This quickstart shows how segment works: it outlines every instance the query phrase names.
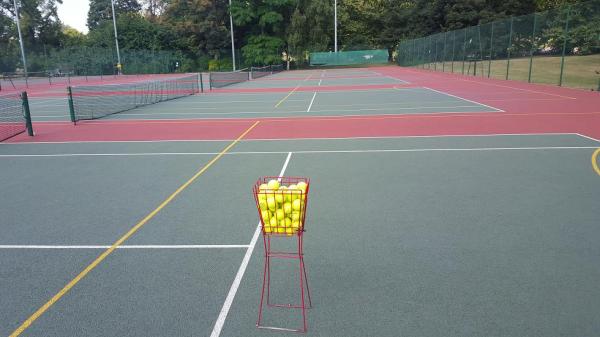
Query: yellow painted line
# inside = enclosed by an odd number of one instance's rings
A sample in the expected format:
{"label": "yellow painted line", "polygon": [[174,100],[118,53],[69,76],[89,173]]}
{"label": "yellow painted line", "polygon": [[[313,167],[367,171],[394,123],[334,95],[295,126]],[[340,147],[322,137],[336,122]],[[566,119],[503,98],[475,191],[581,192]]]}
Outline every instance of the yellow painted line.
{"label": "yellow painted line", "polygon": [[598,157],[600,153],[600,148],[598,148],[593,154],[591,158],[592,166],[595,171],[599,176],[600,174],[600,168],[598,165]]}
{"label": "yellow painted line", "polygon": [[208,169],[243,138],[254,128],[261,122],[257,121],[247,129],[236,139],[232,142],[187,181],[168,197],[162,203],[139,222],[107,249],[48,301],[35,312],[16,329],[9,337],[14,337],[18,336],[23,332],[36,320],[53,305],[59,300],[74,286],[113,252],[173,200],[179,194]]}
{"label": "yellow painted line", "polygon": [[[286,96],[278,102],[275,106],[276,109],[280,104],[281,104],[295,92],[301,85],[302,84],[298,84],[293,90],[289,92],[287,96]],[[312,77],[312,75],[308,75],[303,81],[303,82],[307,80]]]}

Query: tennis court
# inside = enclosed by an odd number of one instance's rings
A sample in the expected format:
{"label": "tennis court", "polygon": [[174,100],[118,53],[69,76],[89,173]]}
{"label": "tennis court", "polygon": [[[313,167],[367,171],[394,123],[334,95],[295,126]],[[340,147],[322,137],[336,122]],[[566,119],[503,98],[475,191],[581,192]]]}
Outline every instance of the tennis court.
{"label": "tennis court", "polygon": [[[263,250],[251,188],[260,175],[311,177],[311,200],[308,206],[305,239],[305,258],[313,306],[308,312],[308,336],[593,336],[600,330],[600,271],[599,226],[600,175],[589,162],[600,143],[600,97],[598,93],[393,67],[351,69],[288,71],[162,103],[142,107],[94,120],[70,123],[66,96],[33,95],[30,102],[36,136],[19,135],[0,144],[0,184],[7,192],[0,196],[2,227],[0,243],[1,296],[0,335],[22,332],[24,336],[121,335],[268,336],[274,333],[255,328],[263,270]],[[274,267],[272,296],[280,302],[298,302],[297,265],[280,260]],[[295,328],[302,324],[297,309],[268,308],[264,320],[270,325]]]}

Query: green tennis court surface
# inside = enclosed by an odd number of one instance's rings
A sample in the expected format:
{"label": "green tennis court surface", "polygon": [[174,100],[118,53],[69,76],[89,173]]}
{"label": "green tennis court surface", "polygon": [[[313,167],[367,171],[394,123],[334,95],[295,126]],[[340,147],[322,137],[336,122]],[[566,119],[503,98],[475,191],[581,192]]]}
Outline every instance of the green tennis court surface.
{"label": "green tennis court surface", "polygon": [[[252,93],[196,95],[154,105],[146,106],[105,117],[105,119],[192,119],[225,118],[261,118],[284,117],[329,116],[344,116],[435,113],[444,112],[495,112],[500,110],[493,107],[470,101],[431,89],[419,87],[420,88],[392,88],[383,90],[369,90],[343,91],[324,91],[320,92],[304,91],[295,92],[278,105],[288,94],[287,92],[279,93]],[[41,121],[69,120],[68,110],[64,110],[67,104],[64,99],[44,99],[39,102],[32,100],[33,119]]]}
{"label": "green tennis court surface", "polygon": [[[257,176],[279,174],[290,151],[291,157],[284,174],[310,176],[312,183],[305,241],[306,260],[314,307],[308,311],[309,336],[594,336],[600,329],[599,251],[600,180],[588,162],[599,142],[574,134],[536,135],[513,135],[241,141],[219,160],[26,330],[25,336],[210,336],[253,238],[258,220],[250,189]],[[229,141],[199,141],[191,142],[129,142],[38,144],[6,144],[0,147],[0,184],[7,193],[0,194],[2,229],[0,256],[1,280],[0,335],[8,335],[116,240],[226,147]],[[219,336],[270,336],[274,333],[254,328],[262,278],[262,246],[258,240]],[[294,295],[283,291],[295,282],[294,274],[283,264],[276,266],[280,276],[273,296],[287,299]],[[269,310],[265,320],[282,326],[300,324],[294,313]],[[340,104],[333,93],[319,104]]]}

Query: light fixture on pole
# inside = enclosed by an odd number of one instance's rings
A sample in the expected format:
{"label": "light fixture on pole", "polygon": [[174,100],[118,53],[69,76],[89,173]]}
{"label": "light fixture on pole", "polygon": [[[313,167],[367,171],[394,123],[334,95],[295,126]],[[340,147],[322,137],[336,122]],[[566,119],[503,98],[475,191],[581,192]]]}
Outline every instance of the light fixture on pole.
{"label": "light fixture on pole", "polygon": [[15,13],[15,19],[17,26],[21,51],[23,64],[23,69],[25,73],[26,79],[27,77],[27,65],[24,47],[23,41],[20,24],[19,13],[19,8],[17,2],[17,0],[14,0],[13,3],[14,3]]}
{"label": "light fixture on pole", "polygon": [[338,24],[337,23],[337,0],[334,0],[334,52],[336,52],[337,54],[338,48],[337,29]]}
{"label": "light fixture on pole", "polygon": [[229,0],[230,28],[231,42],[232,57],[233,71],[236,71],[236,64],[235,51],[234,36],[233,21],[231,11],[232,3],[231,5],[231,0]]}
{"label": "light fixture on pole", "polygon": [[122,66],[121,63],[119,46],[118,41],[118,36],[116,22],[115,15],[114,0],[111,0],[112,13],[114,30],[115,41],[117,56],[117,62],[118,60],[117,66],[117,70],[119,75],[121,74],[121,70]]}

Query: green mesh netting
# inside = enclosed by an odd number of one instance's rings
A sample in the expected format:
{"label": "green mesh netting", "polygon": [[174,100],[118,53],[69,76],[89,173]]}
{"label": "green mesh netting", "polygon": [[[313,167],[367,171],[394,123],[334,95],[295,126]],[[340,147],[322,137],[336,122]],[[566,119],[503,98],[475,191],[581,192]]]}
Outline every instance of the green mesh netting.
{"label": "green mesh netting", "polygon": [[379,64],[388,62],[388,51],[384,49],[382,50],[370,50],[348,51],[340,51],[336,53],[332,52],[316,52],[310,54],[310,65],[313,66],[325,65],[330,66],[356,65],[361,64]]}

